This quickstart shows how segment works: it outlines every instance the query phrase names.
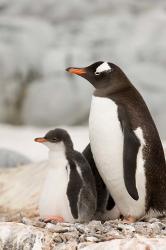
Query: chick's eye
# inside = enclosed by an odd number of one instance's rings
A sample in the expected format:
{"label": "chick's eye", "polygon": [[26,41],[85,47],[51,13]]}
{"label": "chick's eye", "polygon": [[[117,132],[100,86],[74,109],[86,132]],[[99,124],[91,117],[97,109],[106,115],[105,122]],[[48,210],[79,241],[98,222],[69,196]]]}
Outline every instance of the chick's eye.
{"label": "chick's eye", "polygon": [[58,140],[55,138],[53,138],[52,141],[56,142]]}
{"label": "chick's eye", "polygon": [[95,72],[95,75],[100,75],[100,72]]}

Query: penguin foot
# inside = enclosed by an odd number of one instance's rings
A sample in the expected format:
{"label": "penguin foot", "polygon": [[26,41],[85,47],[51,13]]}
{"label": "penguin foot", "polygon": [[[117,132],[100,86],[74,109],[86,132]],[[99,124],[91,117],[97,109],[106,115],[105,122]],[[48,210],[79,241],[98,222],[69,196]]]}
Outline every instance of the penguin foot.
{"label": "penguin foot", "polygon": [[132,216],[127,216],[129,217],[124,217],[123,222],[127,224],[130,224],[136,222],[137,219],[136,218]]}
{"label": "penguin foot", "polygon": [[64,222],[64,218],[60,216],[49,216],[45,218],[44,221],[45,223],[52,222]]}

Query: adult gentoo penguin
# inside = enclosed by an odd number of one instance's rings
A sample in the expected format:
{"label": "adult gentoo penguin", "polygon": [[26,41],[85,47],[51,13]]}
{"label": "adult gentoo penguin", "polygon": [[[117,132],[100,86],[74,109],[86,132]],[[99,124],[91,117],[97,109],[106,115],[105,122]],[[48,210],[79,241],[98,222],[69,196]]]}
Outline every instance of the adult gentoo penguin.
{"label": "adult gentoo penguin", "polygon": [[67,71],[81,76],[88,80],[95,88],[92,99],[89,122],[90,143],[95,162],[100,174],[122,214],[128,221],[132,222],[146,215],[153,213],[153,216],[162,213],[166,210],[166,165],[162,145],[156,127],[149,111],[142,97],[121,69],[116,65],[112,63],[99,61],[85,68],[68,68]]}
{"label": "adult gentoo penguin", "polygon": [[52,220],[62,222],[62,221],[71,222],[77,221],[84,222],[91,220],[95,213],[96,209],[96,191],[94,179],[89,165],[88,163],[82,154],[74,150],[72,141],[69,135],[65,130],[57,128],[57,129],[49,131],[44,137],[34,139],[37,142],[42,143],[49,148],[49,157],[47,166],[48,170],[43,189],[41,195],[39,205],[39,209],[40,217],[47,221]]}

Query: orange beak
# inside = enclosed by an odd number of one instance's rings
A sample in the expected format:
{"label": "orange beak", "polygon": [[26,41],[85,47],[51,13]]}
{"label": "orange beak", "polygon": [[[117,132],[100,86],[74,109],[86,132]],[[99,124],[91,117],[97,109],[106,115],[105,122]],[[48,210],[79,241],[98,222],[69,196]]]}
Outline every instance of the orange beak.
{"label": "orange beak", "polygon": [[83,75],[87,73],[85,69],[83,68],[75,68],[69,67],[71,68],[67,68],[66,71],[68,71],[70,73],[79,75]]}
{"label": "orange beak", "polygon": [[42,138],[35,138],[34,141],[40,143],[47,142],[47,139],[40,137]]}

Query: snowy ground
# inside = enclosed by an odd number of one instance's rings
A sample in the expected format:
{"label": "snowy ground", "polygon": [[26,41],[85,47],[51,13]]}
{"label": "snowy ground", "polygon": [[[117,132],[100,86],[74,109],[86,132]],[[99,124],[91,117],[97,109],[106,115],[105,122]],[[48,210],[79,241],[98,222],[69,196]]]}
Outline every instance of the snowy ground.
{"label": "snowy ground", "polygon": [[[54,128],[42,128],[21,126],[21,127],[17,126],[5,125],[0,124],[0,148],[5,148],[9,149],[14,150],[23,154],[30,158],[33,161],[38,161],[42,160],[47,159],[47,153],[48,151],[46,147],[42,145],[40,145],[34,142],[34,138],[37,137],[44,136],[44,134],[49,130]],[[88,143],[89,139],[88,138],[88,128],[87,126],[83,126],[69,127],[62,126],[62,128],[66,129],[70,134],[74,143],[75,149],[82,151]],[[166,148],[166,143],[164,143],[164,148]]]}
{"label": "snowy ground", "polygon": [[[34,143],[34,138],[37,137],[44,136],[47,131],[54,128],[48,128],[26,127],[21,127],[8,125],[4,125],[0,124],[0,148],[5,148],[9,149],[14,150],[23,154],[30,158],[33,161],[39,161],[47,158],[47,153],[48,151],[46,147],[35,142]],[[66,127],[62,126],[62,128],[65,128],[70,134],[74,143],[75,149],[76,149],[80,151],[84,149],[88,142],[88,128],[86,127]]]}

